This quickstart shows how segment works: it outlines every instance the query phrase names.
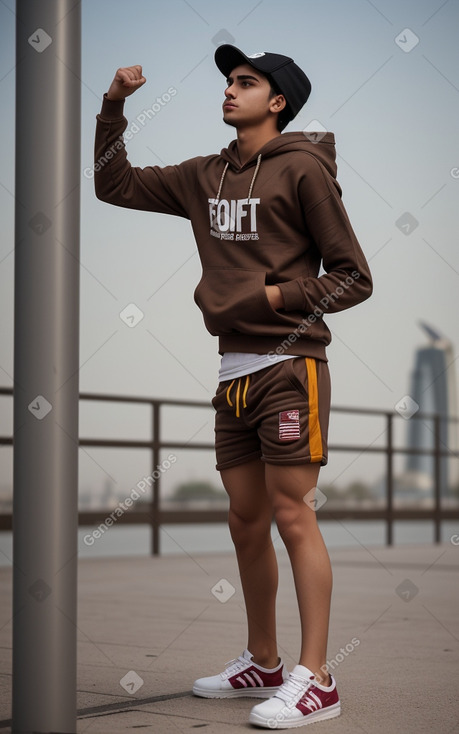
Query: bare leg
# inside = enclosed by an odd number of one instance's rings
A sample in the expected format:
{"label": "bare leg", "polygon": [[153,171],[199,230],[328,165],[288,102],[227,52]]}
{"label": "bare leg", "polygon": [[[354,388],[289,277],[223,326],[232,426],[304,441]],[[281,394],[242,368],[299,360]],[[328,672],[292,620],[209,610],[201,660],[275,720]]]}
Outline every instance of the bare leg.
{"label": "bare leg", "polygon": [[327,550],[317,523],[316,513],[303,499],[308,492],[316,486],[320,467],[317,463],[291,466],[282,466],[266,464],[266,485],[272,500],[276,522],[290,558],[294,579],[300,614],[302,638],[300,664],[309,668],[324,685],[328,685],[330,677],[320,669],[326,664],[328,632],[332,583],[332,575],[331,566]]}
{"label": "bare leg", "polygon": [[226,470],[221,471],[222,481],[230,498],[229,527],[235,547],[246,608],[248,628],[248,639],[247,648],[253,655],[253,661],[265,668],[275,668],[279,661],[277,649],[276,634],[275,604],[278,584],[278,573],[276,556],[272,543],[270,531],[272,519],[272,504],[265,487],[265,464],[258,459]]}

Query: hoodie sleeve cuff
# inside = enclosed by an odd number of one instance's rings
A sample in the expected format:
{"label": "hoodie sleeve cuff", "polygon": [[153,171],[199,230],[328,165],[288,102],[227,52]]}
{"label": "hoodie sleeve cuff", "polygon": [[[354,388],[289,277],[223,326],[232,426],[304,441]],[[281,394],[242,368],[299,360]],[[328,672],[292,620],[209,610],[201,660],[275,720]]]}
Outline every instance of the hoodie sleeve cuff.
{"label": "hoodie sleeve cuff", "polygon": [[123,113],[125,100],[111,100],[107,98],[106,92],[103,96],[103,100],[101,110],[99,116],[103,120],[110,121],[119,120],[123,118]]}
{"label": "hoodie sleeve cuff", "polygon": [[284,307],[286,311],[302,310],[304,307],[304,296],[300,284],[297,280],[293,280],[277,284],[281,291],[284,302]]}

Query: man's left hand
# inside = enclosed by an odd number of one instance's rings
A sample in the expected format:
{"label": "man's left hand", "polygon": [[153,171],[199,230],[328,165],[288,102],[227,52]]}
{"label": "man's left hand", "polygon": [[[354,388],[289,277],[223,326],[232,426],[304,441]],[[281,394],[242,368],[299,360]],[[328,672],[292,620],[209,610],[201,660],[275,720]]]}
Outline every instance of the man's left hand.
{"label": "man's left hand", "polygon": [[281,290],[277,285],[269,286],[265,286],[266,294],[268,300],[272,308],[276,310],[284,308],[284,302]]}

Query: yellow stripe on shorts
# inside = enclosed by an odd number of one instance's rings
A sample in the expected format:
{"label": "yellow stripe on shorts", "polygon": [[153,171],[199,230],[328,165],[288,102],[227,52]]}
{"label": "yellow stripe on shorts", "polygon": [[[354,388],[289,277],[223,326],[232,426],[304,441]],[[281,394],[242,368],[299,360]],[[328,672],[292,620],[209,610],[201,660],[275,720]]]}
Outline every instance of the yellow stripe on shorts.
{"label": "yellow stripe on shorts", "polygon": [[306,357],[305,359],[307,371],[309,402],[309,442],[311,457],[311,462],[318,462],[322,460],[323,452],[321,431],[319,417],[318,395],[317,374],[317,368],[315,359]]}

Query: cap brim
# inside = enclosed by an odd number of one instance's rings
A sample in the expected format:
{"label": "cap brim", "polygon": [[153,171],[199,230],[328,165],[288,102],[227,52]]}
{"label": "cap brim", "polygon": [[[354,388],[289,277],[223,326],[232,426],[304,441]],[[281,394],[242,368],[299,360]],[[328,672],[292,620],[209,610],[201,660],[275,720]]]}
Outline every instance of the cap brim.
{"label": "cap brim", "polygon": [[248,64],[254,67],[253,60],[248,58],[242,51],[231,45],[227,44],[223,44],[216,49],[215,56],[215,62],[218,68],[225,77],[229,76],[233,69],[242,64]]}

